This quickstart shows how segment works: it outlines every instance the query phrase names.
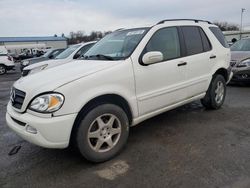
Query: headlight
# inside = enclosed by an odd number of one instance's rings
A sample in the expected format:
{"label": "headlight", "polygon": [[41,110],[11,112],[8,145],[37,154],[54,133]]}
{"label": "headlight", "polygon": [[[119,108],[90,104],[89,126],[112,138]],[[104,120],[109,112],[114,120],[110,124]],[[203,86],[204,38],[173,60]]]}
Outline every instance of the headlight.
{"label": "headlight", "polygon": [[237,66],[238,67],[245,67],[250,66],[250,58],[248,59],[246,59],[240,62]]}
{"label": "headlight", "polygon": [[64,96],[62,94],[56,93],[51,93],[49,94],[44,94],[39,96],[34,99],[33,100],[30,105],[29,108],[31,110],[43,113],[49,113],[54,112],[60,109],[63,104],[64,100]]}
{"label": "headlight", "polygon": [[32,74],[40,71],[44,69],[49,65],[47,64],[43,65],[42,65],[33,69],[32,68],[29,72],[29,74]]}
{"label": "headlight", "polygon": [[24,61],[23,60],[22,65],[25,66],[29,65],[29,61]]}

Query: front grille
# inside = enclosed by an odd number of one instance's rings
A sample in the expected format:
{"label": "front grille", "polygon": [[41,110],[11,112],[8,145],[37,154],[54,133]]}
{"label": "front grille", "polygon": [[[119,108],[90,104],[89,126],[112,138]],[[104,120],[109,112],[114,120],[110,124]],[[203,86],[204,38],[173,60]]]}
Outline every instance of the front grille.
{"label": "front grille", "polygon": [[231,67],[234,67],[236,65],[237,61],[235,60],[231,60],[230,63]]}
{"label": "front grille", "polygon": [[18,109],[21,109],[25,98],[25,94],[26,96],[25,92],[21,91],[17,89],[13,88],[11,94],[11,100],[12,106]]}

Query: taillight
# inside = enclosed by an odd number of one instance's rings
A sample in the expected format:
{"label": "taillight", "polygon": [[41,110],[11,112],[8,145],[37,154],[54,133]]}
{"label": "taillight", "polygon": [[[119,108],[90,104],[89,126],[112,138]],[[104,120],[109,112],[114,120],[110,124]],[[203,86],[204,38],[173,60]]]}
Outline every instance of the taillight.
{"label": "taillight", "polygon": [[12,61],[12,60],[11,56],[9,56],[6,58],[10,61]]}

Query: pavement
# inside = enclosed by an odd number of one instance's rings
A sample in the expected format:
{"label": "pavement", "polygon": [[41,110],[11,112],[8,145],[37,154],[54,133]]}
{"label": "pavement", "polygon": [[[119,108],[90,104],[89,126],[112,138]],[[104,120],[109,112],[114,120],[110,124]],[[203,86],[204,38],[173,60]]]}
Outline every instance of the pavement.
{"label": "pavement", "polygon": [[8,128],[5,121],[6,106],[9,99],[10,88],[14,81],[20,77],[20,72],[17,70],[0,77],[0,188],[17,187],[51,187],[55,188],[74,187],[156,187],[183,188],[250,188],[250,86],[243,86],[235,85],[227,87],[227,95],[224,106],[220,110],[212,111],[205,110],[198,101],[160,115],[150,119],[131,129],[128,143],[122,153],[110,161],[99,164],[91,164],[70,148],[61,150],[41,148],[24,141]]}

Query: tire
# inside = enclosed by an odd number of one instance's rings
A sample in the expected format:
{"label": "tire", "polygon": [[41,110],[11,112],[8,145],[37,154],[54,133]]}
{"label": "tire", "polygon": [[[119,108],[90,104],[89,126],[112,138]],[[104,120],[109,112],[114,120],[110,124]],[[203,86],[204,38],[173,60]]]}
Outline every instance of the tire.
{"label": "tire", "polygon": [[101,104],[90,111],[83,117],[79,123],[75,133],[75,143],[77,148],[83,157],[92,162],[103,162],[108,160],[112,158],[118,154],[122,150],[126,143],[128,138],[129,132],[129,123],[128,118],[126,114],[119,106],[111,104]]}
{"label": "tire", "polygon": [[219,109],[223,104],[225,99],[226,93],[226,83],[225,79],[222,75],[218,74],[219,75],[215,75],[212,80],[204,98],[202,99],[201,100],[202,105],[207,109]]}
{"label": "tire", "polygon": [[6,74],[7,71],[5,66],[4,65],[0,65],[0,75],[2,75]]}

